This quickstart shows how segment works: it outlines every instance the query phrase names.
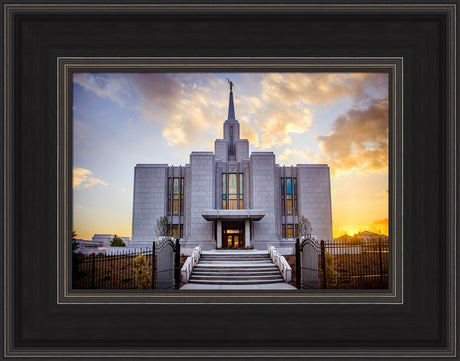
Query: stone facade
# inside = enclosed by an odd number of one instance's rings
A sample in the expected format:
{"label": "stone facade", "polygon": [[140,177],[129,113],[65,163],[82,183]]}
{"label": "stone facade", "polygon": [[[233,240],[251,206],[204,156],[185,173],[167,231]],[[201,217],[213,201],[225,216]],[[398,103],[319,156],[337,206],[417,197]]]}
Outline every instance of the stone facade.
{"label": "stone facade", "polygon": [[215,139],[215,152],[191,152],[190,163],[182,167],[175,167],[164,164],[139,164],[135,167],[134,186],[132,246],[149,245],[156,237],[155,230],[156,220],[165,215],[171,224],[171,235],[181,238],[184,247],[194,247],[202,242],[204,248],[246,248],[267,249],[267,243],[280,247],[292,247],[298,234],[297,225],[303,215],[310,221],[313,229],[312,235],[319,239],[332,240],[331,190],[329,166],[322,164],[303,164],[289,167],[277,165],[274,152],[253,152],[249,155],[249,142],[245,139],[240,139],[240,125],[235,116],[232,91],[230,93],[228,118],[223,125],[223,139]]}
{"label": "stone facade", "polygon": [[135,169],[134,182],[132,239],[138,241],[143,241],[151,243],[155,234],[156,220],[165,215],[166,200],[165,197],[167,184],[168,164],[138,164]]}

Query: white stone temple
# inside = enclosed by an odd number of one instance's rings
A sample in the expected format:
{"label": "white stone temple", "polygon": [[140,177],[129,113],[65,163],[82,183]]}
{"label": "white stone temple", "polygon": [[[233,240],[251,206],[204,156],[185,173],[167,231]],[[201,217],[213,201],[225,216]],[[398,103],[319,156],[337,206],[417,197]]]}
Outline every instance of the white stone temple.
{"label": "white stone temple", "polygon": [[298,220],[304,215],[312,225],[312,235],[319,239],[332,240],[332,225],[330,171],[327,164],[298,164],[294,166],[278,166],[274,152],[249,152],[249,140],[240,138],[240,124],[235,116],[232,85],[230,82],[228,117],[223,124],[223,139],[215,139],[215,152],[191,152],[189,164],[182,166],[170,166],[166,164],[139,164],[135,167],[134,180],[133,214],[131,247],[150,246],[157,237],[155,230],[157,220],[163,216],[167,217],[171,225],[171,235],[180,238],[183,247],[194,247],[201,243],[204,249],[231,249],[244,248],[267,249],[267,243],[280,247],[292,247],[298,234]]}

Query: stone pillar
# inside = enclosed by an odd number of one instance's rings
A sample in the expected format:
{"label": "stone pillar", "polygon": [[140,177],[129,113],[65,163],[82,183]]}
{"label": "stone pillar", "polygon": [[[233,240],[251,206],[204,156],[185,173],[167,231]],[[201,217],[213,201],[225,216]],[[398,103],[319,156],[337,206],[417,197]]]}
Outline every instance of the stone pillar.
{"label": "stone pillar", "polygon": [[250,246],[250,240],[251,242],[250,235],[250,219],[246,219],[245,222],[245,248],[249,248]]}
{"label": "stone pillar", "polygon": [[222,221],[219,219],[217,219],[216,236],[217,244],[217,248],[222,248]]}

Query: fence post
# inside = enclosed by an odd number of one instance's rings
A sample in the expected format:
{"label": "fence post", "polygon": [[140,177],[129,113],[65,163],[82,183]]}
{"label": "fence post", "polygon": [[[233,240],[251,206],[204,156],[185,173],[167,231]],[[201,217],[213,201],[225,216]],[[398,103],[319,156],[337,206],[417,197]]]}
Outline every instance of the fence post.
{"label": "fence post", "polygon": [[180,287],[180,245],[178,237],[176,240],[175,247],[175,254],[174,269],[175,289],[179,289]]}
{"label": "fence post", "polygon": [[299,289],[301,288],[301,270],[300,251],[300,239],[298,238],[296,238],[296,242],[295,247],[296,253],[295,258],[296,256],[296,288]]}
{"label": "fence post", "polygon": [[94,289],[95,287],[95,253],[92,253],[92,268],[91,275],[92,273],[91,280],[91,288]]}
{"label": "fence post", "polygon": [[327,289],[327,281],[326,266],[325,247],[324,241],[322,239],[320,243],[321,247],[321,259],[323,275],[323,287],[321,288],[326,289]]}
{"label": "fence post", "polygon": [[378,239],[379,255],[379,259],[380,277],[380,282],[382,285],[383,281],[383,272],[382,255],[382,251],[381,238]]}
{"label": "fence post", "polygon": [[152,289],[155,289],[155,240],[152,245],[152,275],[151,279],[152,283]]}

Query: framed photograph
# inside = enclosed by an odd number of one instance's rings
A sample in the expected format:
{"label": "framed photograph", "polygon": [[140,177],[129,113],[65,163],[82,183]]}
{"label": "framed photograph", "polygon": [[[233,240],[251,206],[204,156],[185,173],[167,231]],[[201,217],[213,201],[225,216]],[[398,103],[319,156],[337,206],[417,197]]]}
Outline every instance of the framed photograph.
{"label": "framed photograph", "polygon": [[[175,60],[144,58],[136,66],[136,72],[129,72],[133,59],[101,59],[94,65],[95,59],[59,59],[64,73],[61,88],[69,106],[72,110],[72,122],[64,116],[60,124],[72,124],[73,136],[72,199],[74,242],[72,276],[72,289],[165,289],[174,287],[174,253],[180,253],[183,277],[177,285],[182,290],[293,290],[301,285],[309,289],[383,289],[395,294],[396,283],[388,284],[390,259],[392,268],[391,278],[395,279],[402,274],[390,252],[388,225],[388,171],[390,118],[392,130],[401,124],[401,91],[394,86],[401,83],[401,59],[297,59],[291,63],[273,57],[268,58],[280,72],[263,72],[262,59],[222,59],[206,66],[219,70],[225,62],[247,72],[216,73],[190,72],[203,66],[205,59],[181,59],[184,73],[161,72]],[[146,283],[140,286],[136,265],[136,251],[146,256]],[[180,250],[163,249],[157,238],[180,238]],[[117,151],[112,145],[127,133],[132,133]],[[179,165],[162,164],[165,153]],[[91,72],[91,66],[113,70],[117,72]],[[151,255],[154,240],[157,252],[153,263]],[[327,255],[331,268],[325,273]],[[221,114],[224,121],[217,120],[216,114]],[[393,177],[400,173],[394,168]]]}
{"label": "framed photograph", "polygon": [[457,358],[457,147],[456,2],[424,3],[269,3],[185,3],[25,2],[3,1],[4,76],[3,91],[3,205],[4,303],[3,354],[4,358],[211,359],[338,359]]}

